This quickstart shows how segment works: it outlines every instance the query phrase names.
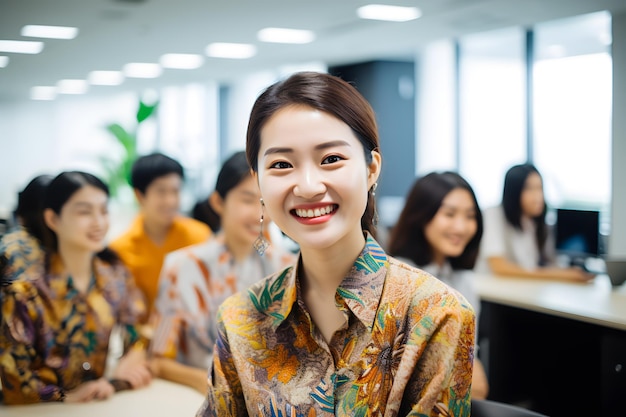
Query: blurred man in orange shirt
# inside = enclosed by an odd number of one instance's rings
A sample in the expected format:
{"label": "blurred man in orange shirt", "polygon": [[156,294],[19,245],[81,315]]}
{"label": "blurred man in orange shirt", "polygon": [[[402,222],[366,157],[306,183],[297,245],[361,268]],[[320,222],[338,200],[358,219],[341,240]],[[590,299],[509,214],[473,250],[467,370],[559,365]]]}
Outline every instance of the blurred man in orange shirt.
{"label": "blurred man in orange shirt", "polygon": [[132,167],[131,182],[141,210],[127,231],[111,243],[110,247],[118,253],[133,275],[137,285],[142,291],[146,299],[148,311],[151,311],[158,289],[158,280],[165,255],[179,248],[206,241],[212,232],[205,223],[180,215],[180,195],[184,177],[183,168],[179,162],[161,153],[154,153],[137,159]]}

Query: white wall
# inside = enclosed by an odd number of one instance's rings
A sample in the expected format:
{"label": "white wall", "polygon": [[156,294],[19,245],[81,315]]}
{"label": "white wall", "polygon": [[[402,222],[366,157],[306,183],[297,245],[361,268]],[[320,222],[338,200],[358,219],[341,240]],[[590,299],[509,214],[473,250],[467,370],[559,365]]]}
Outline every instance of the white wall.
{"label": "white wall", "polygon": [[626,13],[612,15],[613,32],[612,36],[613,42],[612,52],[613,58],[613,115],[612,176],[612,197],[611,220],[612,224],[608,250],[609,255],[626,256]]}
{"label": "white wall", "polygon": [[98,175],[102,173],[98,161],[99,155],[114,155],[120,151],[113,137],[104,128],[108,123],[117,122],[124,126],[133,120],[136,109],[136,97],[130,94],[107,97],[61,97],[54,101],[25,101],[8,104],[4,103],[0,104],[0,176],[0,212],[12,211],[16,204],[17,193],[36,175],[45,173],[54,174],[67,169],[81,169]]}

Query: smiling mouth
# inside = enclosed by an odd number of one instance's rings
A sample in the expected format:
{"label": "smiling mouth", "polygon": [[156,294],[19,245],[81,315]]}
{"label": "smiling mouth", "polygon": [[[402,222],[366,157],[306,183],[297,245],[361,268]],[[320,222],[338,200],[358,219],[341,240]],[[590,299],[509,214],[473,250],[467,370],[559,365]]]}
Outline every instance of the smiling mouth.
{"label": "smiling mouth", "polygon": [[331,204],[326,206],[313,209],[295,209],[291,211],[298,217],[303,218],[311,218],[320,217],[331,213],[337,210],[338,206],[337,204]]}

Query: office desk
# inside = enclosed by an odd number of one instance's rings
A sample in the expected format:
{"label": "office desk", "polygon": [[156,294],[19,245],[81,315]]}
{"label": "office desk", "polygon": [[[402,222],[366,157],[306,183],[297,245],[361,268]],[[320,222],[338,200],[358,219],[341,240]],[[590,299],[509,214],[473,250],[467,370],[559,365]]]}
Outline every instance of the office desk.
{"label": "office desk", "polygon": [[479,275],[476,281],[482,307],[480,327],[480,357],[486,366],[491,388],[489,397],[494,400],[523,404],[532,409],[554,417],[565,416],[595,416],[624,415],[624,404],[618,404],[626,390],[626,285],[612,288],[607,275],[599,275],[590,284]]}
{"label": "office desk", "polygon": [[70,403],[46,403],[29,405],[9,406],[0,405],[0,416],[5,417],[31,417],[35,416],[58,417],[132,417],[142,416],[157,417],[187,416],[193,417],[200,407],[205,398],[200,393],[191,388],[156,378],[148,387],[136,390],[124,391],[116,394],[107,400],[80,404]]}
{"label": "office desk", "polygon": [[479,275],[476,280],[477,290],[481,300],[524,309],[625,331],[626,329],[626,284],[612,289],[608,276],[604,275],[597,276],[593,282],[581,284],[520,278],[499,277],[487,275]]}

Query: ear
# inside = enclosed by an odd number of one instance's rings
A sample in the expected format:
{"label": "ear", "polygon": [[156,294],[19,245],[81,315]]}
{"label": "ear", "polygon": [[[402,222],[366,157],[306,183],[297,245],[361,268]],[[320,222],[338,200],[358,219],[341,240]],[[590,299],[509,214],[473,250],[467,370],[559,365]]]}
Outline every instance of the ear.
{"label": "ear", "polygon": [[133,191],[136,199],[140,206],[144,205],[143,204],[144,197],[143,193],[136,188],[133,188]]}
{"label": "ear", "polygon": [[372,160],[368,167],[368,191],[376,183],[379,177],[382,167],[382,158],[381,154],[376,150],[371,151]]}
{"label": "ear", "polygon": [[56,233],[58,228],[59,217],[57,215],[52,209],[48,208],[46,209],[45,209],[43,213],[44,221],[47,227],[49,227],[52,231]]}
{"label": "ear", "polygon": [[210,207],[221,217],[224,210],[224,199],[215,191],[213,192],[212,192],[208,199]]}

